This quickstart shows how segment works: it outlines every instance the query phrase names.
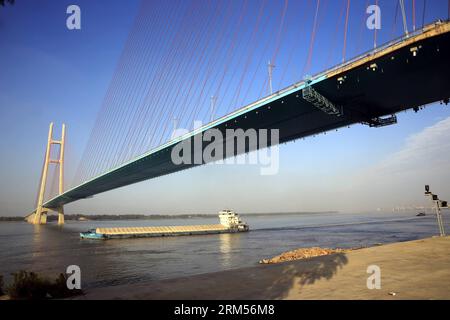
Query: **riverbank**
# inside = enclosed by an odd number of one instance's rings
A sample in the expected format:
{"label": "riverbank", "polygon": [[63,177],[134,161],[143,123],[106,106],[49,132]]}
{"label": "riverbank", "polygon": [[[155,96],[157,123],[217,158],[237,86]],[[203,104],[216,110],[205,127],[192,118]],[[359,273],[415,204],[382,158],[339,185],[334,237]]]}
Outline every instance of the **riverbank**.
{"label": "riverbank", "polygon": [[[253,267],[232,270],[130,285],[114,286],[88,290],[85,295],[76,299],[224,299],[450,299],[450,237],[435,237],[419,240],[396,243],[360,249],[344,253],[339,253],[307,259],[276,264],[260,265]],[[371,265],[378,265],[381,271],[381,289],[367,289],[368,268]]]}

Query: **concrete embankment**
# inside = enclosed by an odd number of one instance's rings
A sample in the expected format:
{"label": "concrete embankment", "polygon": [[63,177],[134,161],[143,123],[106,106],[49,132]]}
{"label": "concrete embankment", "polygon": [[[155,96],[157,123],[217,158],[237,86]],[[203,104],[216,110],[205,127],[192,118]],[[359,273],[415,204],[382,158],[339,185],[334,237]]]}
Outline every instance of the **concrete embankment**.
{"label": "concrete embankment", "polygon": [[[390,244],[321,256],[308,259],[265,265],[180,278],[129,285],[109,287],[88,290],[84,296],[78,299],[450,299],[450,237],[436,237],[419,240]],[[381,273],[381,289],[367,289],[367,278],[372,275],[366,272],[369,266],[379,266]]]}

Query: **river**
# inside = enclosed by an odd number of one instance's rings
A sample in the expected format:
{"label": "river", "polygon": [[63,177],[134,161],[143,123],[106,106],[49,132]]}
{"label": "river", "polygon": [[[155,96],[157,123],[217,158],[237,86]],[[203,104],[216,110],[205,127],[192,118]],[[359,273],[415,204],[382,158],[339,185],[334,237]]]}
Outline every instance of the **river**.
{"label": "river", "polygon": [[330,213],[275,214],[262,216],[242,215],[242,219],[250,225],[251,231],[247,233],[134,239],[92,240],[79,239],[79,232],[98,227],[169,225],[213,224],[219,223],[217,218],[207,218],[144,220],[67,222],[62,228],[54,224],[36,226],[21,222],[0,222],[0,272],[8,283],[11,279],[11,273],[21,270],[33,271],[53,277],[62,272],[70,265],[78,265],[81,269],[83,288],[135,283],[141,281],[157,280],[257,265],[259,260],[296,248],[317,246],[333,248],[338,247],[344,248],[370,246],[380,244],[418,239],[436,235],[438,231],[435,216],[416,217],[414,212],[378,213],[366,214]]}

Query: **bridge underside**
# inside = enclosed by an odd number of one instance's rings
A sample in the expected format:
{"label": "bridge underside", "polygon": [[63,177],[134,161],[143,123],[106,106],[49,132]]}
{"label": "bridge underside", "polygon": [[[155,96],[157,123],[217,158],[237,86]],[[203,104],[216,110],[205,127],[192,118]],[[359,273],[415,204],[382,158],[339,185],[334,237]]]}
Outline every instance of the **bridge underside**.
{"label": "bridge underside", "polygon": [[[216,128],[223,132],[227,129],[279,129],[279,142],[283,143],[357,123],[370,123],[375,124],[374,119],[449,98],[450,92],[450,36],[448,23],[442,23],[436,32],[436,25],[428,34],[424,31],[420,36],[412,36],[382,50],[373,52],[350,63],[313,78],[310,84],[302,82],[219,119],[183,138],[184,141],[191,140],[210,128]],[[80,185],[52,199],[43,205],[47,208],[57,208],[65,204],[106,191],[189,168],[195,166],[186,164],[176,165],[171,160],[171,151],[179,140],[170,142],[134,160]],[[343,114],[335,115],[326,113],[303,98],[303,91],[308,85],[335,105],[340,107]]]}

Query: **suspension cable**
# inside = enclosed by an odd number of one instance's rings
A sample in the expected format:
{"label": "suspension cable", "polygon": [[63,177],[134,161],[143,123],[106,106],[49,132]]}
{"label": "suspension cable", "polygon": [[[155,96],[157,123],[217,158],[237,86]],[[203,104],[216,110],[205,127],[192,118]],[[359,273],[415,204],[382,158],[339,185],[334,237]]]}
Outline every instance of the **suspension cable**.
{"label": "suspension cable", "polygon": [[[374,50],[377,46],[377,29],[375,26],[374,33]],[[376,7],[378,7],[378,0],[376,0]]]}
{"label": "suspension cable", "polygon": [[350,0],[347,0],[347,5],[345,21],[344,34],[343,54],[343,63],[345,62],[346,54],[347,35],[348,29],[349,10],[350,6]]}
{"label": "suspension cable", "polygon": [[404,30],[405,34],[407,35],[409,34],[407,26],[406,14],[405,9],[404,0],[398,0],[400,1],[400,5],[402,14]]}
{"label": "suspension cable", "polygon": [[309,69],[311,62],[312,55],[313,51],[315,37],[317,25],[318,11],[319,13],[320,4],[320,0],[317,0],[315,14],[313,23],[313,27],[311,37],[306,63],[303,70],[302,74],[304,75]]}

